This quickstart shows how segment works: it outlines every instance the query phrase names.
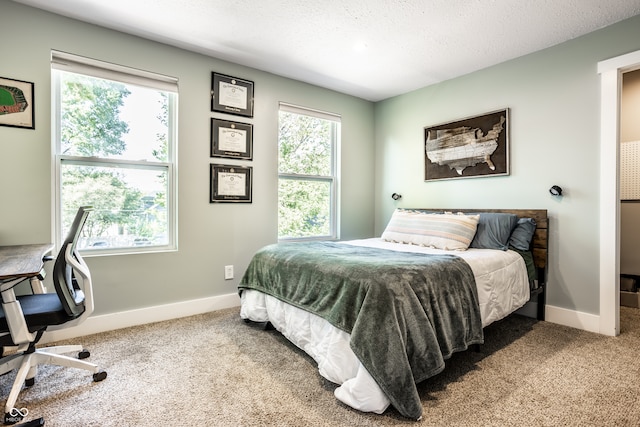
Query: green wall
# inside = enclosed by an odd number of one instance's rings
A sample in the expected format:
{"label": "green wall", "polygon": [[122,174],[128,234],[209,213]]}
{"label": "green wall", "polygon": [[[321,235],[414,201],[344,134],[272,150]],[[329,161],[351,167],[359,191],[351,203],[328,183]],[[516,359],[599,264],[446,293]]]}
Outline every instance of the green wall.
{"label": "green wall", "polygon": [[[45,242],[52,240],[52,208],[51,105],[50,50],[58,50],[176,77],[179,81],[178,204],[178,251],[168,253],[91,257],[86,259],[92,273],[97,315],[235,293],[237,284],[253,253],[262,246],[277,241],[277,117],[279,101],[342,114],[342,155],[341,238],[371,237],[374,227],[374,165],[373,104],[367,101],[256,70],[66,18],[11,2],[1,1],[0,6],[3,40],[0,76],[35,82],[36,130],[0,127],[0,245]],[[253,204],[209,204],[209,149],[210,117],[234,117],[211,113],[209,96],[212,70],[251,80],[255,83],[255,118],[246,120],[254,125],[254,162],[236,162],[254,166]],[[224,265],[235,265],[235,280],[224,281]]]}
{"label": "green wall", "polygon": [[[179,225],[179,251],[172,253],[93,257],[88,259],[95,283],[96,313],[110,313],[232,293],[254,250],[276,241],[277,217],[277,102],[281,101],[342,114],[342,159],[341,238],[346,239],[379,236],[395,207],[490,208],[548,208],[550,233],[548,305],[597,315],[599,310],[599,128],[600,90],[597,62],[640,49],[640,20],[639,16],[557,46],[375,104],[349,96],[238,65],[54,15],[11,2],[1,2],[0,13],[3,17],[4,53],[0,76],[36,82],[36,131],[0,127],[0,188],[3,204],[0,214],[0,245],[50,241],[52,225],[51,166],[50,50],[55,49],[178,77],[180,81],[178,181]],[[210,74],[213,70],[255,81],[256,99],[254,124],[254,202],[249,205],[212,205],[208,203],[209,119],[214,116],[209,107]],[[423,127],[504,108],[510,109],[510,176],[424,182]],[[223,281],[223,265],[235,264],[236,280]],[[566,190],[562,198],[553,198],[547,191],[555,183]],[[394,191],[404,195],[397,203],[390,198]]]}
{"label": "green wall", "polygon": [[[375,111],[376,159],[376,234],[381,232],[395,207],[492,208],[547,208],[550,218],[549,282],[547,304],[589,314],[599,314],[599,154],[600,88],[597,62],[640,49],[640,15],[620,23],[554,47],[451,80],[377,103]],[[510,176],[424,182],[423,127],[506,108],[510,109]],[[555,183],[565,190],[563,198],[552,197],[547,191]],[[404,196],[396,203],[389,196],[395,191]]]}

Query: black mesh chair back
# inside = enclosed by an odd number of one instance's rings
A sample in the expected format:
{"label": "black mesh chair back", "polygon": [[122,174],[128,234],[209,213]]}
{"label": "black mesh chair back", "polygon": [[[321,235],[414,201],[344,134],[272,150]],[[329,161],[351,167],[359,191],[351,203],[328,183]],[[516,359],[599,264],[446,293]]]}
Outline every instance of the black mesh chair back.
{"label": "black mesh chair back", "polygon": [[62,245],[55,262],[53,274],[53,282],[57,293],[67,314],[73,318],[80,316],[85,310],[85,295],[76,282],[77,279],[74,274],[72,264],[85,264],[77,249],[77,243],[89,213],[94,209],[90,206],[84,206],[79,208],[67,236]]}

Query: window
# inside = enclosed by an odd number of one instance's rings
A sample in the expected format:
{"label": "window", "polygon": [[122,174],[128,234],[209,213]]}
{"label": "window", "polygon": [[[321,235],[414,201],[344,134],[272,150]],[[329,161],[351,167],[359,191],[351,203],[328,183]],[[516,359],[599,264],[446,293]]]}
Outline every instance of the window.
{"label": "window", "polygon": [[278,233],[279,239],[333,239],[338,237],[337,203],[338,195],[337,157],[340,132],[340,116],[281,103],[279,113],[279,184]]}
{"label": "window", "polygon": [[167,77],[54,51],[52,55],[53,105],[54,117],[55,207],[56,242],[59,246],[69,227],[79,206],[90,205],[94,208],[85,225],[79,244],[80,249],[108,253],[156,250],[167,250],[175,248],[175,170],[177,99],[177,80]]}

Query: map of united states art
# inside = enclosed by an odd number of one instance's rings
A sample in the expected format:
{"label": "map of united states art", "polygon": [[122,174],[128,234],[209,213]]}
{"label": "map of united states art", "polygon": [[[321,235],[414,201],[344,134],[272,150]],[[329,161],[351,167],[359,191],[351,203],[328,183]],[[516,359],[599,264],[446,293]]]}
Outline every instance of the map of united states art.
{"label": "map of united states art", "polygon": [[508,113],[507,109],[457,121],[425,128],[425,180],[448,179],[460,177],[471,177],[505,175],[509,173],[508,166]]}
{"label": "map of united states art", "polygon": [[451,169],[455,169],[458,174],[462,175],[465,168],[481,163],[486,163],[491,170],[495,170],[495,166],[491,160],[491,156],[498,148],[497,139],[503,128],[505,117],[501,116],[499,122],[495,124],[490,131],[484,134],[481,129],[464,126],[451,129],[435,130],[427,133],[426,150],[429,160],[440,165],[448,165]]}

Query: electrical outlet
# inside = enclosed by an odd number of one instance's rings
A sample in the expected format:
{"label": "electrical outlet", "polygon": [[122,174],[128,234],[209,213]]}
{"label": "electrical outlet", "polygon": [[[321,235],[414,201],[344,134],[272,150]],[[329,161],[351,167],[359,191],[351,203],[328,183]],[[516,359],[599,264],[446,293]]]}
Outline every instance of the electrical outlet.
{"label": "electrical outlet", "polygon": [[224,267],[224,270],[225,280],[229,280],[234,278],[234,266],[232,265],[228,265]]}

